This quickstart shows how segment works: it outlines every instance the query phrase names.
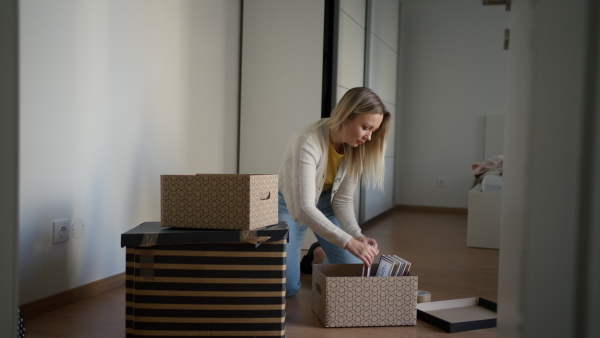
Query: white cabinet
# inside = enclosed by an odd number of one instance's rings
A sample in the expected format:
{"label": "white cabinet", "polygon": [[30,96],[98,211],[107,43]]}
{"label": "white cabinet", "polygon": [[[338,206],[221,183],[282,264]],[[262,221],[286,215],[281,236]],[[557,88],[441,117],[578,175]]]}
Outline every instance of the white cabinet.
{"label": "white cabinet", "polygon": [[400,20],[400,3],[396,0],[375,0],[369,2],[367,11],[370,15],[370,20],[367,20],[367,28],[366,65],[365,74],[366,81],[365,85],[378,94],[391,114],[393,126],[390,131],[385,159],[385,176],[383,185],[384,190],[370,188],[361,190],[360,208],[361,212],[359,220],[361,224],[366,222],[389,210],[394,207],[394,198],[393,189],[394,185],[395,159],[394,147],[395,141],[395,126],[398,116],[396,112],[397,104],[397,75],[399,52],[398,35]]}
{"label": "white cabinet", "polygon": [[467,246],[472,247],[498,249],[500,240],[501,203],[502,193],[497,193],[481,192],[481,184],[477,184],[470,190],[468,198],[468,215],[467,238]]}
{"label": "white cabinet", "polygon": [[239,149],[239,174],[277,174],[282,161],[284,151],[290,135],[300,127],[318,120],[321,115],[324,14],[323,0],[284,1],[276,0],[253,0],[243,2],[243,31],[242,38]]}

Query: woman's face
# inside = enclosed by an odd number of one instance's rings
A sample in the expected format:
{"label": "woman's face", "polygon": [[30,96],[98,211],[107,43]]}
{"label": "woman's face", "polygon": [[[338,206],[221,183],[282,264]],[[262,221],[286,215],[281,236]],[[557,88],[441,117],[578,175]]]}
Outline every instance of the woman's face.
{"label": "woman's face", "polygon": [[383,114],[369,113],[364,114],[357,114],[355,118],[346,120],[342,128],[343,142],[353,147],[356,147],[370,140],[373,132],[379,128],[383,119]]}

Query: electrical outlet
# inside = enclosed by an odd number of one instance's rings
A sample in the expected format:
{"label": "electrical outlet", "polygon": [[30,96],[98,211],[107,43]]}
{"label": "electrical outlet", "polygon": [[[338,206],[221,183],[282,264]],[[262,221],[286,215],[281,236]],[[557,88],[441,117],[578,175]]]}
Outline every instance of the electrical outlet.
{"label": "electrical outlet", "polygon": [[84,234],[85,230],[85,226],[84,222],[82,218],[77,218],[72,222],[71,227],[71,235],[76,239],[77,239],[81,238]]}
{"label": "electrical outlet", "polygon": [[446,178],[444,177],[438,177],[437,180],[437,187],[440,188],[445,188],[446,186]]}
{"label": "electrical outlet", "polygon": [[55,244],[68,241],[69,239],[69,220],[62,220],[58,221],[54,221],[53,224],[53,244]]}

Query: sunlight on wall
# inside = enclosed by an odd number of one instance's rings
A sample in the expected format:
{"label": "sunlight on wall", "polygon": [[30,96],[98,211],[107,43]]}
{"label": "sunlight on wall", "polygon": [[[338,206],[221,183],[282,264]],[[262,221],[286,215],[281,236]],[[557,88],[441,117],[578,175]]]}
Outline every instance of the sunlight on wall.
{"label": "sunlight on wall", "polygon": [[[237,142],[240,2],[225,1],[72,1],[59,2],[21,1],[21,67],[20,230],[21,302],[25,303],[125,271],[124,249],[120,248],[120,234],[144,221],[160,220],[159,174],[191,174],[199,172],[234,173],[237,167]],[[70,238],[66,243],[52,244],[52,221],[77,217],[85,219],[86,233],[81,239]]]}

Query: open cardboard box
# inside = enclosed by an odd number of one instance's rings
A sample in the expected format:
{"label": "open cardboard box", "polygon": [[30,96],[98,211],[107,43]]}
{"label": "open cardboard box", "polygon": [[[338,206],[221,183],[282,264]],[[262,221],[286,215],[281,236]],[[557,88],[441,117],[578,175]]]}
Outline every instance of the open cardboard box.
{"label": "open cardboard box", "polygon": [[417,321],[416,311],[418,283],[418,276],[412,273],[408,276],[374,277],[378,264],[373,264],[371,271],[371,277],[362,277],[363,264],[314,264],[313,268],[312,281],[313,311],[325,327],[395,326],[408,325],[415,325]]}
{"label": "open cardboard box", "polygon": [[497,304],[483,298],[474,297],[469,298],[420,303],[417,306],[417,318],[451,333],[496,327],[497,315]]}

